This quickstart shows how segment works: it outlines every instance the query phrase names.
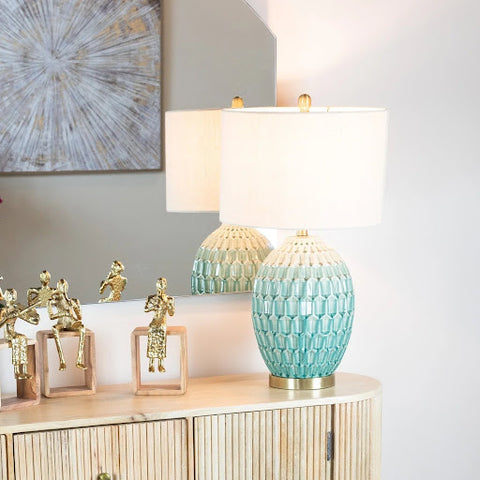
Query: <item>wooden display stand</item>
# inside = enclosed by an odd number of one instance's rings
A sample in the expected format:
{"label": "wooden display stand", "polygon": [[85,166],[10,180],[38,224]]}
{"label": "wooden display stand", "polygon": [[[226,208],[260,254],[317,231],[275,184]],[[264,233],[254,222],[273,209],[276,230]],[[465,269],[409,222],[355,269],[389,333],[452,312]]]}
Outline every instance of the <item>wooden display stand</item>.
{"label": "wooden display stand", "polygon": [[[49,378],[48,347],[48,339],[54,339],[52,330],[45,330],[37,332],[37,339],[39,346],[41,373],[41,380],[42,394],[46,397],[51,398],[84,395],[94,395],[96,392],[96,371],[95,340],[94,333],[90,330],[86,329],[84,354],[85,364],[87,368],[84,372],[85,384],[78,386],[50,387]],[[79,332],[64,330],[60,332],[60,338],[79,337]]]}
{"label": "wooden display stand", "polygon": [[186,328],[181,326],[171,326],[167,328],[167,336],[180,336],[180,379],[178,384],[160,384],[156,385],[150,384],[142,384],[140,354],[140,337],[144,336],[148,336],[148,327],[138,327],[132,333],[131,337],[132,359],[132,384],[136,395],[182,395],[187,391],[188,369],[187,346]]}
{"label": "wooden display stand", "polygon": [[[24,408],[39,404],[40,400],[40,383],[39,368],[37,350],[37,342],[32,339],[27,339],[28,373],[33,377],[30,379],[16,380],[17,386],[17,397],[1,398],[1,388],[0,391],[0,412],[10,410]],[[0,350],[9,348],[8,341],[3,338],[0,342]]]}

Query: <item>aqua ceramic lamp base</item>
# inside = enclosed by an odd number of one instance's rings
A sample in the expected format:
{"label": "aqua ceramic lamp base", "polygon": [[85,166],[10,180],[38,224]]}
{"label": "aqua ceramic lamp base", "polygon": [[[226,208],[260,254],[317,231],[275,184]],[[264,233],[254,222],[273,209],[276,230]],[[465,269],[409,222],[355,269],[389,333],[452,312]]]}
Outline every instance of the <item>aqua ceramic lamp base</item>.
{"label": "aqua ceramic lamp base", "polygon": [[271,251],[272,247],[267,238],[255,229],[226,224],[222,224],[219,228],[210,234],[202,243],[197,252],[194,262],[191,279],[191,286],[192,294],[245,292],[252,291],[255,278],[258,269],[264,260]]}
{"label": "aqua ceramic lamp base", "polygon": [[257,273],[253,291],[252,305],[254,330],[261,354],[272,375],[271,385],[281,388],[321,388],[333,381],[332,375],[342,359],[350,337],[354,312],[354,295],[352,281],[347,267],[339,255],[318,238],[303,234],[289,238],[267,257]]}

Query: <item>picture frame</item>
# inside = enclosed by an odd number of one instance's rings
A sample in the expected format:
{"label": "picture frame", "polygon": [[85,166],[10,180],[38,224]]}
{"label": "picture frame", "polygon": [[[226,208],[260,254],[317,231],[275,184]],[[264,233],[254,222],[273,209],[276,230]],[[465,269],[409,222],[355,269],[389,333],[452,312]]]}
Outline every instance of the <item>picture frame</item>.
{"label": "picture frame", "polygon": [[0,120],[0,173],[116,171],[149,170],[161,168],[161,130],[162,126],[161,97],[161,0],[62,0],[36,0],[8,0],[0,12],[0,93],[2,113]]}

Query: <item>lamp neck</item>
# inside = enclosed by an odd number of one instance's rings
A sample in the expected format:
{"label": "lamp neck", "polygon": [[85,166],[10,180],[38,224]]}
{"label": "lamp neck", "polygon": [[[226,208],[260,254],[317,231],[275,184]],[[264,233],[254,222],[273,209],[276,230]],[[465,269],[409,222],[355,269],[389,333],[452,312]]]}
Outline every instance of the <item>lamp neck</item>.
{"label": "lamp neck", "polygon": [[304,237],[308,236],[308,230],[304,229],[302,230],[297,230],[296,232],[296,236],[299,237]]}

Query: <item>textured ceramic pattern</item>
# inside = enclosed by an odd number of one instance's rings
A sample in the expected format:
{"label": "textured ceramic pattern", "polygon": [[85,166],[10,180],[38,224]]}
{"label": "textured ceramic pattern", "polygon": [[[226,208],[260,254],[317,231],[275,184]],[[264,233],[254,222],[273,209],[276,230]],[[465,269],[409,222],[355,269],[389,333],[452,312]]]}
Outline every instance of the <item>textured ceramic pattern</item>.
{"label": "textured ceramic pattern", "polygon": [[354,295],[351,277],[347,268],[340,256],[317,238],[308,237],[289,237],[281,247],[270,254],[258,272],[253,291],[253,322],[257,341],[263,358],[272,375],[290,378],[310,378],[327,376],[333,373],[341,361],[350,337],[354,312]]}
{"label": "textured ceramic pattern", "polygon": [[191,280],[192,294],[232,292],[244,292],[252,290],[255,277],[258,269],[272,249],[268,240],[255,229],[224,224],[206,238],[197,252],[194,262]]}

